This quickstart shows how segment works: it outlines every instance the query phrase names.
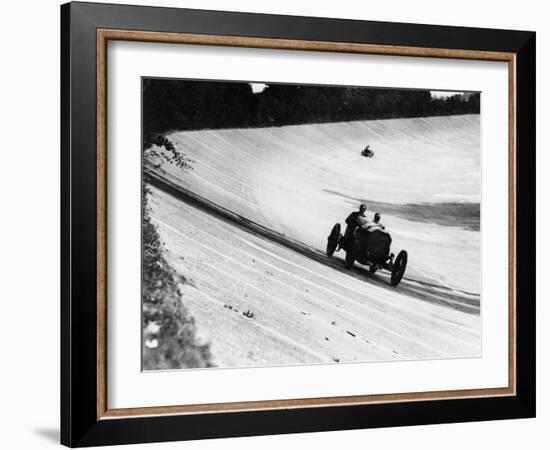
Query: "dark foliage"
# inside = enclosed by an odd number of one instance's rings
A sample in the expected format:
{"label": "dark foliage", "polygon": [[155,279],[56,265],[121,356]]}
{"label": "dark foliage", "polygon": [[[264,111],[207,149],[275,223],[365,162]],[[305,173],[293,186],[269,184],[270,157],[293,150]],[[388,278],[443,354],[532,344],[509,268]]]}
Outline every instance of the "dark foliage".
{"label": "dark foliage", "polygon": [[254,94],[247,83],[152,79],[143,79],[143,115],[145,148],[160,134],[176,130],[261,127],[309,123],[319,123],[358,120],[449,115],[479,113],[479,94],[457,95],[446,98],[432,98],[428,90],[417,90],[272,84],[261,93]]}
{"label": "dark foliage", "polygon": [[143,202],[144,212],[142,228],[143,275],[142,298],[143,355],[142,361],[144,370],[163,369],[175,369],[189,367],[211,367],[209,345],[197,342],[195,322],[182,303],[180,290],[178,284],[186,282],[168,264],[162,253],[162,245],[156,228],[151,221],[147,204],[148,188],[144,184],[143,191]]}

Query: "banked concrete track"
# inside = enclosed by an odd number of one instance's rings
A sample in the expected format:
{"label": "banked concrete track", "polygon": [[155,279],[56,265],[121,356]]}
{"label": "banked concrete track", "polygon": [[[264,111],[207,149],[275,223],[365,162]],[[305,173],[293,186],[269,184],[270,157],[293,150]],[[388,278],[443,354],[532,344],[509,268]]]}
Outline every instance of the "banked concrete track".
{"label": "banked concrete track", "polygon": [[[238,366],[480,356],[479,232],[448,215],[455,204],[465,207],[479,203],[479,116],[455,117],[358,122],[260,129],[218,130],[176,133],[169,136],[176,146],[194,159],[194,171],[184,173],[168,164],[154,170],[150,206],[171,264],[191,282],[182,286],[185,303],[196,319],[200,335],[211,343],[215,363],[221,366]],[[342,219],[361,200],[380,209],[394,240],[394,252],[404,247],[410,254],[406,277],[396,289],[389,285],[387,274],[370,275],[360,267],[346,272],[340,259],[328,259],[322,254],[331,224]],[[367,159],[357,155],[367,142],[376,150],[375,158]]]}

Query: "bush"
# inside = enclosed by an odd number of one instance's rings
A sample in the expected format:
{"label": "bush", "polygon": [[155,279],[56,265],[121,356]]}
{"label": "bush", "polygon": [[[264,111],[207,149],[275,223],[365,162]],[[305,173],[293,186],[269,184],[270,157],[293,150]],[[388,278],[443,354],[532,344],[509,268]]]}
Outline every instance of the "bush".
{"label": "bush", "polygon": [[194,161],[185,154],[177,149],[170,140],[161,134],[150,134],[144,137],[144,161],[150,165],[157,168],[161,166],[163,162],[175,165],[184,170],[190,170]]}

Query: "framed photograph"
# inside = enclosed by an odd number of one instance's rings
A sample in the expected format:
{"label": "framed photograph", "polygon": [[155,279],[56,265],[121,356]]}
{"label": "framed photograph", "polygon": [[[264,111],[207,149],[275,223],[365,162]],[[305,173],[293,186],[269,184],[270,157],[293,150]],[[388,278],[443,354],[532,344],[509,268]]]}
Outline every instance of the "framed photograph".
{"label": "framed photograph", "polygon": [[70,447],[535,417],[535,33],[531,32],[70,2],[61,7],[62,214],[61,383],[61,441]]}

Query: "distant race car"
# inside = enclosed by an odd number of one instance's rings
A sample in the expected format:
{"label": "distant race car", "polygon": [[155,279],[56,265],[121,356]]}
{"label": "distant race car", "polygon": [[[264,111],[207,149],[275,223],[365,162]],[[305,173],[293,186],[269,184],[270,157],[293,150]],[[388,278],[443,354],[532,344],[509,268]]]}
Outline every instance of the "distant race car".
{"label": "distant race car", "polygon": [[400,282],[404,274],[407,265],[408,255],[405,250],[401,250],[394,261],[394,254],[390,252],[390,247],[392,240],[389,233],[378,228],[371,231],[357,227],[353,234],[346,240],[341,233],[341,227],[339,223],[335,223],[327,240],[326,254],[330,257],[338,250],[342,249],[346,250],[345,264],[348,269],[351,269],[356,261],[361,264],[368,266],[371,273],[375,273],[378,269],[383,269],[391,272],[391,284],[396,287]]}
{"label": "distant race car", "polygon": [[371,158],[374,156],[374,152],[370,147],[368,144],[361,152],[361,155],[367,157]]}

